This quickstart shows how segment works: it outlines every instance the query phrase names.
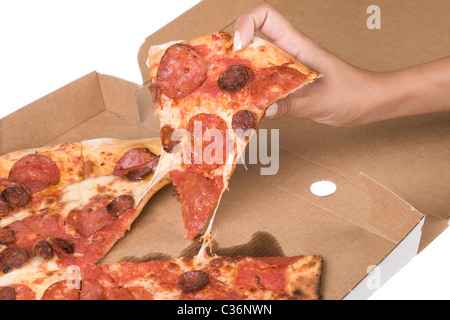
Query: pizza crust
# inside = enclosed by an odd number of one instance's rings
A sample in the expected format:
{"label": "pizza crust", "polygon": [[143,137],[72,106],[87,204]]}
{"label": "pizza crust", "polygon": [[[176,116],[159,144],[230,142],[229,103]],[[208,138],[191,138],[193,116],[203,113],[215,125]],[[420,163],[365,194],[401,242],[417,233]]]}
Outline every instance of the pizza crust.
{"label": "pizza crust", "polygon": [[286,64],[290,67],[292,67],[308,77],[309,83],[323,76],[322,74],[306,66],[290,55],[266,40],[255,36],[251,41],[248,47],[244,50],[237,51],[237,54],[243,58],[250,59],[255,62],[256,67],[264,68],[272,66],[276,66]]}
{"label": "pizza crust", "polygon": [[300,300],[318,300],[320,297],[320,291],[322,279],[323,267],[323,256],[315,255],[313,256],[307,256],[301,259],[291,266],[288,272],[288,293]]}

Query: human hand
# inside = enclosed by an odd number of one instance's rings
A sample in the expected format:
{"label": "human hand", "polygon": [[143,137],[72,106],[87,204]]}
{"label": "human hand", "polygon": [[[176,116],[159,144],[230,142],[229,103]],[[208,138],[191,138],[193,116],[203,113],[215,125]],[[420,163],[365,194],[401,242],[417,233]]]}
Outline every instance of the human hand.
{"label": "human hand", "polygon": [[[423,113],[448,110],[448,104],[443,108],[438,105],[434,108],[430,108],[430,97],[441,97],[437,103],[445,100],[441,93],[432,88],[425,96],[417,96],[423,90],[415,90],[417,86],[422,88],[427,85],[422,83],[424,77],[415,77],[416,71],[407,69],[394,72],[379,73],[361,69],[354,66],[331,53],[295,28],[284,16],[269,4],[261,2],[238,18],[235,24],[234,46],[235,50],[247,47],[257,29],[268,38],[268,40],[307,66],[322,73],[324,77],[294,92],[284,99],[278,101],[269,107],[266,112],[266,118],[272,119],[286,117],[302,117],[309,118],[317,122],[337,126],[355,126],[392,118]],[[438,69],[435,62],[435,67],[429,65],[416,67],[417,71],[423,73]],[[440,66],[449,69],[450,59],[440,62]],[[449,84],[449,76],[447,71],[447,77],[439,76],[444,84]],[[437,74],[432,74],[432,78],[437,78]],[[428,109],[424,110],[424,104]]]}

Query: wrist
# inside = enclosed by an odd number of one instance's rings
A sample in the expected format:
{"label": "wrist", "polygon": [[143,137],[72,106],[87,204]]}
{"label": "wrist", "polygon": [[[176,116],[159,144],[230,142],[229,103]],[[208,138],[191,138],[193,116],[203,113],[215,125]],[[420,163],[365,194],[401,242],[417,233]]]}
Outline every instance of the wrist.
{"label": "wrist", "polygon": [[448,88],[450,81],[450,58],[443,59],[423,64],[394,71],[381,73],[373,73],[375,90],[375,97],[370,111],[373,115],[373,121],[377,121],[432,113],[450,112],[450,92]]}
{"label": "wrist", "polygon": [[368,105],[367,110],[367,123],[369,123],[398,118],[415,114],[416,113],[411,104],[414,100],[414,96],[420,93],[416,90],[423,90],[419,87],[418,89],[414,79],[408,79],[408,75],[401,71],[393,71],[391,72],[370,72],[371,79],[369,83],[372,83],[371,94],[371,101]]}

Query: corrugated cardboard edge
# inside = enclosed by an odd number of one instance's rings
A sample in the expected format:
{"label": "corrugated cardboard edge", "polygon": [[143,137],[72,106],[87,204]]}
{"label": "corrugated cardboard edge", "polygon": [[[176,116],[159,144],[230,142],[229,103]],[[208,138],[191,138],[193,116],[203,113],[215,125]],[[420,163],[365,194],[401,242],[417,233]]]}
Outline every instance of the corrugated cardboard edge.
{"label": "corrugated cardboard edge", "polygon": [[405,237],[393,248],[391,252],[387,254],[385,258],[376,265],[368,266],[367,275],[342,299],[347,300],[363,300],[369,298],[371,294],[372,294],[401,269],[412,259],[416,256],[419,250],[423,227],[427,216],[415,208],[409,203],[386,187],[362,172],[358,173],[363,175],[390,193],[399,200],[411,207],[411,210],[422,216],[417,223]]}
{"label": "corrugated cardboard edge", "polygon": [[398,243],[392,251],[376,266],[368,266],[367,275],[342,299],[347,300],[361,300],[366,299],[385,283],[411,260],[416,256],[419,249],[419,245],[422,233],[423,226],[426,219],[425,214],[422,218],[404,239]]}
{"label": "corrugated cardboard edge", "polygon": [[[126,92],[130,93],[136,91],[137,85],[134,83],[109,75],[102,74],[96,72],[100,86],[101,91],[105,108],[105,109],[126,119],[136,122],[140,122],[140,114],[135,100],[134,99],[134,95],[122,93]],[[134,106],[134,108],[130,108],[129,106]]]}

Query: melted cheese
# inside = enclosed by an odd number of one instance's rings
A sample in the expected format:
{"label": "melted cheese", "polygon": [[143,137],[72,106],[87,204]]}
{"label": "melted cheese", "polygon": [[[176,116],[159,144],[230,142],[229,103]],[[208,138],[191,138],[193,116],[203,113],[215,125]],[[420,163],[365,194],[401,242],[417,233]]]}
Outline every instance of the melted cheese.
{"label": "melted cheese", "polygon": [[33,257],[25,266],[12,270],[0,277],[0,286],[7,286],[11,284],[21,284],[30,288],[34,292],[36,300],[40,300],[48,287],[57,282],[66,280],[73,284],[74,276],[72,269],[62,269],[58,267],[55,258],[43,264],[43,260],[38,257]]}
{"label": "melted cheese", "polygon": [[112,196],[115,197],[125,194],[130,195],[134,198],[135,203],[139,203],[146,193],[148,184],[145,180],[139,181],[128,181],[125,179],[112,175],[100,176],[88,178],[82,181],[71,184],[65,189],[61,198],[61,203],[65,204],[64,209],[59,213],[63,216],[66,217],[71,210],[75,208],[82,208],[92,201],[92,197],[103,192]]}

